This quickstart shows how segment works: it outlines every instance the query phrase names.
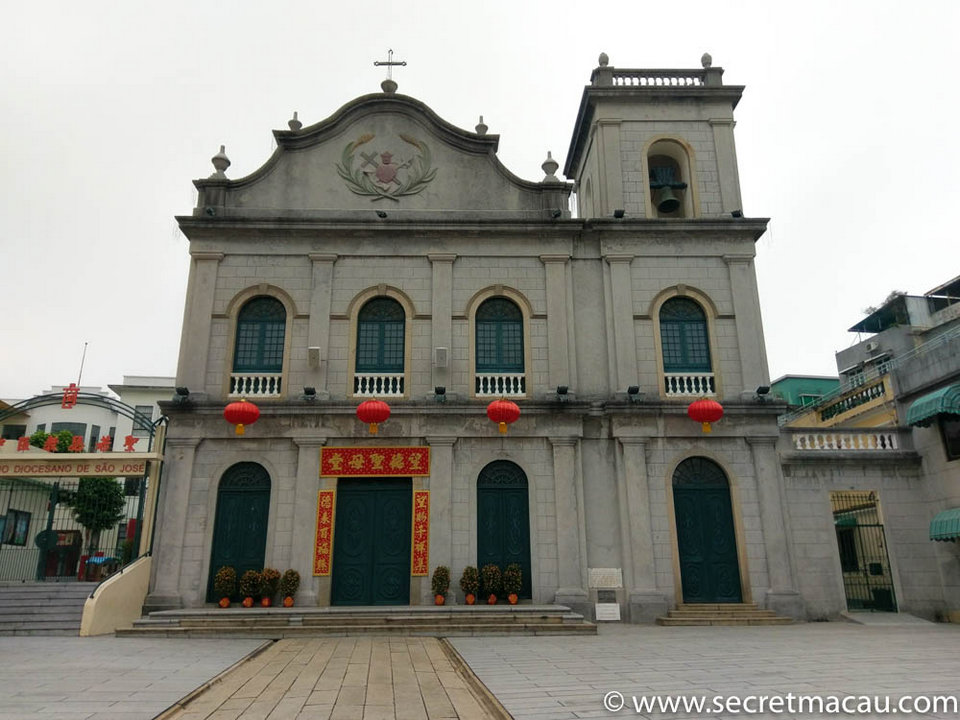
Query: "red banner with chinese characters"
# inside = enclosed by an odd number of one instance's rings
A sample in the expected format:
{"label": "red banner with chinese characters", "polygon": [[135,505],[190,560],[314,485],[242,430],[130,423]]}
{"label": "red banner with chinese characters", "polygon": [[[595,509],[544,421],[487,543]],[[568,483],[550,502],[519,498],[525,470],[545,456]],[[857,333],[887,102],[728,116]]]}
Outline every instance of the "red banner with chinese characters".
{"label": "red banner with chinese characters", "polygon": [[430,472],[430,448],[423,446],[403,447],[325,447],[321,449],[320,477],[381,476],[428,476]]}
{"label": "red banner with chinese characters", "polygon": [[331,572],[335,501],[335,490],[320,490],[318,494],[317,511],[317,522],[315,538],[315,545],[313,571],[313,576],[329,576]]}
{"label": "red banner with chinese characters", "polygon": [[430,492],[426,490],[418,490],[413,492],[413,510],[411,560],[411,576],[426,576],[429,572],[429,530],[430,502],[429,498]]}

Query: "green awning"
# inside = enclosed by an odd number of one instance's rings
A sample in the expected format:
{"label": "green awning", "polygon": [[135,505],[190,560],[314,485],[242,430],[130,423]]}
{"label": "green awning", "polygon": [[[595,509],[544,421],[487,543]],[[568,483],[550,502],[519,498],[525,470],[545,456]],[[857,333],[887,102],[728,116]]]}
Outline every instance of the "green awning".
{"label": "green awning", "polygon": [[941,541],[956,541],[960,535],[960,508],[954,508],[940,512],[930,523],[930,539]]}
{"label": "green awning", "polygon": [[943,414],[960,415],[960,383],[942,388],[921,397],[913,402],[908,411],[906,421],[907,425],[929,426],[938,415]]}

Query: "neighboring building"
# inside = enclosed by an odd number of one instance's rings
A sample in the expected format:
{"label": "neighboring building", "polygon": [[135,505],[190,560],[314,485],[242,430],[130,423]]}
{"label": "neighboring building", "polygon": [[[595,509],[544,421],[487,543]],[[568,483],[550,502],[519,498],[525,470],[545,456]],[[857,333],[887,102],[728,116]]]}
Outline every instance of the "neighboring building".
{"label": "neighboring building", "polygon": [[817,404],[826,396],[836,392],[840,386],[840,381],[838,377],[803,375],[785,375],[771,382],[770,397],[786,403],[790,411]]}
{"label": "neighboring building", "polygon": [[[177,218],[192,255],[174,400],[160,405],[170,419],[148,609],[200,606],[215,599],[210,584],[219,566],[295,568],[303,577],[298,605],[417,604],[432,602],[428,574],[438,565],[449,565],[455,583],[465,565],[520,563],[526,599],[566,604],[590,616],[601,593],[619,602],[624,620],[646,623],[679,603],[757,603],[793,617],[832,617],[849,607],[907,609],[929,616],[946,608],[934,552],[924,537],[927,506],[916,504],[921,464],[899,432],[836,431],[833,446],[807,430],[777,427],[784,405],[757,391],[769,383],[753,258],[767,220],[744,217],[733,136],[733,113],[744,88],[723,84],[721,68],[686,70],[615,69],[602,56],[581,99],[561,182],[548,152],[540,182],[521,181],[497,161],[498,136],[455,128],[387,81],[382,92],[360,97],[313,125],[274,132],[278,148],[260,169],[236,181],[225,176],[230,162],[222,149],[213,159],[214,175],[195,182],[199,199],[191,215]],[[865,525],[885,513],[892,540],[889,560],[870,559],[884,585],[843,592],[853,563],[837,549],[836,519]],[[260,417],[241,437],[223,418],[224,406],[243,398],[259,405]],[[692,399],[720,400],[726,413],[709,435],[686,415]],[[393,413],[374,436],[355,416],[358,404],[373,398],[387,401]],[[485,417],[487,404],[501,397],[518,403],[522,414],[504,435]],[[580,218],[567,211],[575,187]]]}
{"label": "neighboring building", "polygon": [[145,425],[155,422],[161,415],[158,402],[169,400],[175,395],[174,377],[138,376],[124,376],[122,383],[109,385],[110,390],[114,392],[123,403],[135,408],[136,421],[123,415],[117,415],[115,442],[115,449],[123,450],[123,439],[132,434],[137,440],[133,447],[139,451],[146,451],[150,433]]}

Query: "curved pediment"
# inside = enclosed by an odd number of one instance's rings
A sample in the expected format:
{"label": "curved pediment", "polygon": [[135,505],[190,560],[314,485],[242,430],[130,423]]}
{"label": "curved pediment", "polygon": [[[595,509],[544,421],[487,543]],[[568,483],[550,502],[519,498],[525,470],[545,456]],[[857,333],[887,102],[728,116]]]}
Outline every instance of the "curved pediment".
{"label": "curved pediment", "polygon": [[363,96],[345,105],[328,118],[310,126],[274,132],[278,147],[262,167],[244,178],[231,180],[219,171],[208,179],[195,181],[200,197],[196,214],[223,216],[274,216],[288,214],[320,217],[332,213],[377,210],[422,213],[458,211],[504,215],[542,211],[546,207],[557,207],[557,192],[567,198],[572,188],[551,175],[542,182],[525,181],[510,173],[495,156],[500,136],[471,133],[445,122],[424,104],[407,96],[386,93]]}

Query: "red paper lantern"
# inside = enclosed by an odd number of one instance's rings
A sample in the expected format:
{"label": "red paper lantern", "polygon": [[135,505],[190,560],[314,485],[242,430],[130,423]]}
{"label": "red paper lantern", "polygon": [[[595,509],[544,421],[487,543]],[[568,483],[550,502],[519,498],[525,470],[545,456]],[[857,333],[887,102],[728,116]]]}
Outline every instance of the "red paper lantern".
{"label": "red paper lantern", "polygon": [[230,403],[226,407],[223,414],[225,419],[230,423],[236,425],[235,431],[237,435],[243,435],[245,431],[245,425],[253,424],[259,417],[260,411],[257,405],[243,398],[239,401]]}
{"label": "red paper lantern", "polygon": [[722,405],[714,400],[708,399],[700,399],[691,403],[688,407],[688,416],[695,421],[702,423],[703,432],[707,433],[711,432],[711,423],[716,422],[723,416],[724,412]]}
{"label": "red paper lantern", "polygon": [[370,434],[377,434],[378,430],[378,424],[386,421],[390,415],[390,407],[386,402],[374,399],[365,401],[359,405],[356,412],[357,416],[362,422],[369,423],[369,430]]}
{"label": "red paper lantern", "polygon": [[487,415],[491,421],[498,423],[499,432],[504,435],[507,431],[507,425],[516,421],[520,415],[520,408],[514,403],[507,400],[499,399],[491,402],[487,407]]}

